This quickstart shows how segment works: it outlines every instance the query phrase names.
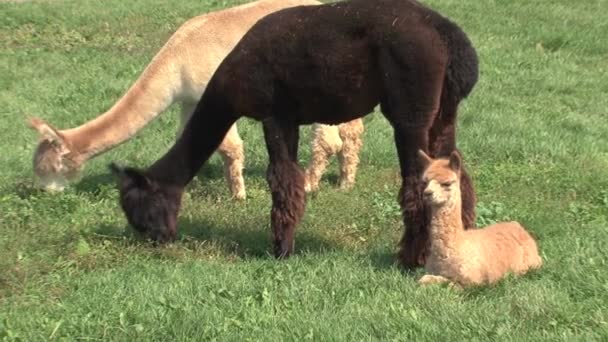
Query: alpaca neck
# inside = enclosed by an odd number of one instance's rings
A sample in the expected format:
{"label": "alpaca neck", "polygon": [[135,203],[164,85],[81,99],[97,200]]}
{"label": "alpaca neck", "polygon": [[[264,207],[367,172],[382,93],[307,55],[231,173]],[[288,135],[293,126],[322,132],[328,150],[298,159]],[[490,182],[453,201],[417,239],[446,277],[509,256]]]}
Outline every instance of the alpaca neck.
{"label": "alpaca neck", "polygon": [[153,164],[148,170],[151,177],[165,185],[183,187],[191,181],[198,171],[219,146],[232,125],[237,121],[238,117],[227,103],[222,96],[215,96],[215,90],[208,88],[177,141],[166,154]]}
{"label": "alpaca neck", "polygon": [[62,135],[68,140],[73,153],[86,160],[117,146],[130,138],[172,104],[180,92],[181,88],[180,76],[172,63],[160,63],[162,58],[159,58],[161,51],[144,71],[140,77],[123,96],[120,100],[113,105],[108,111],[94,119],[78,127],[61,131]]}
{"label": "alpaca neck", "polygon": [[[446,257],[449,255],[449,251],[458,243],[464,230],[461,215],[461,202],[457,201],[456,203],[448,204],[438,207],[431,207],[431,222],[430,235],[431,249],[432,253],[436,253]],[[457,196],[459,199],[460,195]]]}

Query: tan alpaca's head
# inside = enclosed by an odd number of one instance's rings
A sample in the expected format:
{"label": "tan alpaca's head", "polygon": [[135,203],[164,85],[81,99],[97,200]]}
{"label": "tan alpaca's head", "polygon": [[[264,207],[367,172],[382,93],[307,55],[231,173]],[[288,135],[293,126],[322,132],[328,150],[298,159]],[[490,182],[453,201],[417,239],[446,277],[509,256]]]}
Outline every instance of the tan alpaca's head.
{"label": "tan alpaca's head", "polygon": [[64,136],[54,128],[38,118],[32,118],[28,120],[29,126],[39,132],[41,139],[35,151],[33,161],[34,171],[39,180],[40,185],[46,190],[57,191],[63,190],[67,183],[77,176],[81,168],[81,164],[75,159]]}
{"label": "tan alpaca's head", "polygon": [[460,201],[461,196],[460,189],[460,182],[461,158],[458,152],[455,151],[451,153],[448,159],[433,159],[421,150],[418,151],[420,161],[424,169],[422,180],[424,188],[423,193],[424,201],[433,207],[451,206]]}

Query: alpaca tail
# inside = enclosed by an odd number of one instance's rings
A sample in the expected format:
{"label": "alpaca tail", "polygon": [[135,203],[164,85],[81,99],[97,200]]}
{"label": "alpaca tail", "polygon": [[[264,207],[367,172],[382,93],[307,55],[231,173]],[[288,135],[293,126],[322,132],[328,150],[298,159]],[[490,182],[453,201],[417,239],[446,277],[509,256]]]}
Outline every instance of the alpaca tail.
{"label": "alpaca tail", "polygon": [[531,266],[532,269],[537,269],[541,267],[543,263],[542,259],[540,255],[536,255],[534,258],[534,259]]}
{"label": "alpaca tail", "polygon": [[527,267],[526,272],[528,268],[529,269],[537,269],[541,267],[543,263],[542,257],[540,255],[539,251],[538,244],[535,239],[530,232],[525,229],[519,222],[513,221],[510,222],[513,226],[517,228],[515,237],[524,249],[524,255],[525,261],[524,263]]}
{"label": "alpaca tail", "polygon": [[[443,86],[440,103],[438,122],[430,131],[435,145],[431,147],[436,156],[448,156],[453,150],[457,150],[455,138],[455,131],[458,106],[460,102],[470,94],[478,79],[478,58],[475,50],[467,36],[458,26],[447,19],[439,20],[436,29],[447,44],[448,52],[448,63]],[[463,167],[461,174],[462,210],[462,218],[465,228],[475,227],[476,215],[476,197],[471,179]]]}
{"label": "alpaca tail", "polygon": [[467,97],[470,93],[477,82],[479,74],[479,63],[477,53],[471,42],[464,32],[455,24],[446,19],[440,21],[441,23],[436,28],[447,44],[448,48],[449,58],[446,74],[446,85],[448,94],[457,102]]}
{"label": "alpaca tail", "polygon": [[530,235],[529,246],[530,244],[529,250],[530,248],[530,268],[532,269],[536,269],[540,268],[543,264],[543,261],[541,255],[540,256],[538,245],[536,241]]}

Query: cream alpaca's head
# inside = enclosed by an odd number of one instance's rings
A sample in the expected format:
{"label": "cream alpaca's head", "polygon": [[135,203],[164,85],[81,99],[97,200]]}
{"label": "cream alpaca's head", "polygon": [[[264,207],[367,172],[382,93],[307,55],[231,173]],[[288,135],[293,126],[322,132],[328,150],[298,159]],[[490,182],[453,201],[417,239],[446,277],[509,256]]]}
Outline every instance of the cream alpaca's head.
{"label": "cream alpaca's head", "polygon": [[63,135],[54,128],[38,118],[33,118],[28,121],[30,127],[34,129],[40,134],[41,138],[39,143],[35,151],[33,161],[34,172],[38,178],[40,184],[44,189],[54,191],[60,191],[64,189],[67,183],[77,177],[82,165],[76,161],[67,141]]}
{"label": "cream alpaca's head", "polygon": [[448,159],[433,159],[421,150],[418,151],[420,161],[424,169],[422,176],[424,201],[433,207],[452,206],[460,201],[461,196],[460,187],[460,174],[462,162],[459,153],[455,151],[451,153]]}

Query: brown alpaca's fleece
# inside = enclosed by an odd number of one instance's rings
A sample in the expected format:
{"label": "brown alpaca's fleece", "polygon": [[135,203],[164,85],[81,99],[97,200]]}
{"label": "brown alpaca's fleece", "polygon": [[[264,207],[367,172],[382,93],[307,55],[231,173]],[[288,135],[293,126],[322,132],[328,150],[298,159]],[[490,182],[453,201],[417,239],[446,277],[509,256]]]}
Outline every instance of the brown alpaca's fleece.
{"label": "brown alpaca's fleece", "polygon": [[430,247],[425,266],[428,273],[418,281],[422,284],[448,282],[464,286],[493,284],[509,273],[520,275],[531,269],[539,268],[542,264],[535,241],[525,229],[517,222],[505,222],[494,224],[485,228],[465,230],[462,223],[460,181],[460,156],[455,152],[447,159],[432,159],[420,150],[420,158],[427,167],[422,177],[425,184],[424,196],[426,204],[431,208]]}

